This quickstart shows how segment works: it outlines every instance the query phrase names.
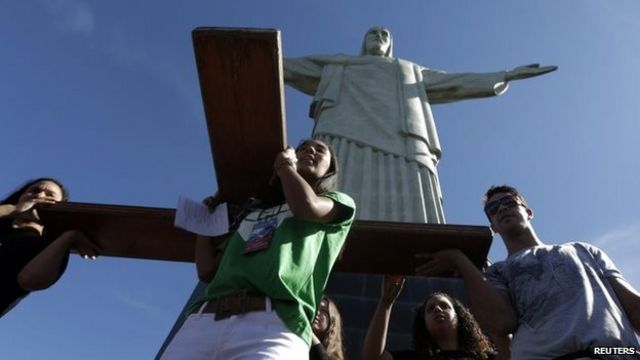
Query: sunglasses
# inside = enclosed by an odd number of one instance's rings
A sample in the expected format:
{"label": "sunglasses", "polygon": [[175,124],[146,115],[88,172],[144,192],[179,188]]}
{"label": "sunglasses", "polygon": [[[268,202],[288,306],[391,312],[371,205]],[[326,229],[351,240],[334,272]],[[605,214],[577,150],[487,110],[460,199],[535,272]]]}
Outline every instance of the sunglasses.
{"label": "sunglasses", "polygon": [[495,215],[501,206],[508,208],[520,205],[525,206],[514,197],[510,196],[506,196],[500,199],[487,203],[484,208],[484,211],[489,217]]}

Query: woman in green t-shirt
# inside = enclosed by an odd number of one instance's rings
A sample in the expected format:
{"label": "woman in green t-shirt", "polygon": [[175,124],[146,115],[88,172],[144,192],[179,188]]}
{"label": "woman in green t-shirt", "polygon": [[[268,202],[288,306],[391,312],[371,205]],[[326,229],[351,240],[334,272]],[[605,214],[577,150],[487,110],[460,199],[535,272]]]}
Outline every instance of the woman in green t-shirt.
{"label": "woman in green t-shirt", "polygon": [[[255,202],[245,207],[234,221],[235,232],[223,238],[199,237],[196,244],[196,264],[200,280],[209,283],[203,295],[191,306],[191,313],[161,359],[213,359],[217,358],[302,359],[308,357],[312,336],[312,323],[331,270],[342,248],[355,213],[354,201],[345,194],[335,191],[338,173],[338,165],[332,149],[326,144],[317,140],[306,140],[295,150],[288,148],[277,155],[274,161],[274,179],[278,179],[282,199],[265,205]],[[223,199],[214,197],[204,201],[210,206],[219,204]]]}

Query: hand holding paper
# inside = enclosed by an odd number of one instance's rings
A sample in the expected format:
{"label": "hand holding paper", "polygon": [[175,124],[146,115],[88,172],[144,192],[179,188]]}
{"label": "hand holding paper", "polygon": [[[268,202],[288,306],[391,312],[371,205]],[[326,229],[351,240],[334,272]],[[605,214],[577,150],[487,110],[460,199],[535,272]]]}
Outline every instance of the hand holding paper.
{"label": "hand holding paper", "polygon": [[174,225],[187,231],[206,236],[217,236],[225,234],[229,231],[227,204],[223,203],[217,206],[214,212],[210,212],[207,206],[201,203],[182,196],[180,196],[178,202],[175,218]]}

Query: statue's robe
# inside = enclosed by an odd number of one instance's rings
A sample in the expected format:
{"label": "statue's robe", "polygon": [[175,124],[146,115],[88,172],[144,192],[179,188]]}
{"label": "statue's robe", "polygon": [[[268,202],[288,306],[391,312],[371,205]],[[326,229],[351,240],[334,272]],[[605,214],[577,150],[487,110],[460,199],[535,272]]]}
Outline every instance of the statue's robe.
{"label": "statue's robe", "polygon": [[314,97],[310,113],[315,122],[313,137],[331,144],[337,152],[340,168],[340,189],[353,197],[359,207],[358,219],[426,223],[445,223],[436,165],[442,153],[430,105],[498,95],[506,91],[505,72],[485,73],[447,73],[426,68],[403,59],[368,55],[362,56],[334,55],[284,59],[284,79],[287,84]]}

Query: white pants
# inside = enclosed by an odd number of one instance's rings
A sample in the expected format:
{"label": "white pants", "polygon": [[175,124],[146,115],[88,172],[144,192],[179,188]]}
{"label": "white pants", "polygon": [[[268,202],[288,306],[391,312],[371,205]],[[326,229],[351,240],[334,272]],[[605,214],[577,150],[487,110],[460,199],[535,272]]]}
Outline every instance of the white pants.
{"label": "white pants", "polygon": [[291,359],[308,359],[309,353],[309,347],[301,338],[289,330],[275,312],[268,308],[268,311],[258,311],[234,316],[218,321],[214,320],[214,314],[208,313],[196,313],[189,316],[166,349],[160,360],[206,360]]}

